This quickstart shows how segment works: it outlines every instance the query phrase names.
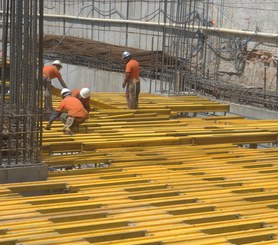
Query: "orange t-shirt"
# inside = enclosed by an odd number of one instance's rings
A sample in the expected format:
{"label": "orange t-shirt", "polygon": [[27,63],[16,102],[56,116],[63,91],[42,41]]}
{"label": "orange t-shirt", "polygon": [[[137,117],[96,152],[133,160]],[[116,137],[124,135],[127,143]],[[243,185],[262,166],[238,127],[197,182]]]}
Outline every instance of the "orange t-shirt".
{"label": "orange t-shirt", "polygon": [[60,103],[56,110],[56,111],[61,112],[67,112],[69,116],[74,117],[84,118],[88,118],[88,113],[83,106],[79,99],[76,98],[71,96],[66,96]]}
{"label": "orange t-shirt", "polygon": [[[79,99],[83,105],[85,109],[91,110],[90,109],[90,97],[86,98],[81,98]],[[80,93],[80,89],[75,89],[71,91],[71,96],[77,98],[78,98],[78,96]]]}
{"label": "orange t-shirt", "polygon": [[62,77],[57,67],[53,65],[49,65],[51,66],[47,66],[43,67],[43,77],[48,78],[52,80],[52,79],[56,78],[60,80],[62,79]]}
{"label": "orange t-shirt", "polygon": [[131,80],[136,79],[136,82],[140,82],[139,77],[139,64],[135,59],[131,59],[126,65],[125,73],[126,71],[126,73],[130,73],[131,75]]}

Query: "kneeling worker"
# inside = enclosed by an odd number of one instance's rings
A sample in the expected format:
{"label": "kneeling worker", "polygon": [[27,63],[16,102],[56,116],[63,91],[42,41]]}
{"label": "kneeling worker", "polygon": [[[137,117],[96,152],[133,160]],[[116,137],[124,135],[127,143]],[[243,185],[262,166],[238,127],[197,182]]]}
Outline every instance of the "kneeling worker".
{"label": "kneeling worker", "polygon": [[88,88],[83,88],[81,89],[75,89],[71,91],[71,96],[78,98],[81,102],[86,110],[89,112],[90,110],[90,89]]}
{"label": "kneeling worker", "polygon": [[84,123],[89,116],[87,111],[86,110],[83,106],[79,99],[76,98],[71,96],[71,93],[69,89],[65,88],[61,90],[61,95],[63,98],[56,110],[51,115],[47,125],[45,127],[46,130],[50,130],[53,122],[56,118],[60,116],[61,121],[64,123],[63,133],[67,135],[72,135],[74,130],[77,131],[79,126],[79,124]]}

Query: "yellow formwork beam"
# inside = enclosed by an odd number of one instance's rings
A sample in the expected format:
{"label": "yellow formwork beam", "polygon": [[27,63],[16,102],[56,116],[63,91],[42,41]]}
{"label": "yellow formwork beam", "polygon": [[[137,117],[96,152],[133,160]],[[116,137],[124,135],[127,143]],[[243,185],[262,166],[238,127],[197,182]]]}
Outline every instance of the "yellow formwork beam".
{"label": "yellow formwork beam", "polygon": [[95,111],[91,113],[91,118],[82,126],[86,127],[86,133],[82,132],[70,137],[61,135],[62,124],[54,122],[52,131],[44,132],[45,138],[43,160],[51,166],[59,166],[100,162],[106,162],[108,167],[102,168],[76,169],[49,173],[48,181],[0,185],[1,208],[0,215],[0,241],[27,244],[117,244],[121,245],[142,244],[249,244],[276,244],[278,218],[277,214],[278,182],[278,152],[274,149],[251,149],[238,147],[236,144],[268,142],[276,142],[278,130],[274,120],[263,121],[254,121],[232,116],[218,116],[214,117],[167,119],[174,109],[164,109],[169,105],[178,108],[185,108],[188,104],[202,106],[205,99],[196,97],[173,97],[165,98],[145,94],[141,94],[142,108],[130,111],[121,109],[125,104],[123,94],[96,93],[94,99],[101,101],[103,107],[110,103],[114,108]]}

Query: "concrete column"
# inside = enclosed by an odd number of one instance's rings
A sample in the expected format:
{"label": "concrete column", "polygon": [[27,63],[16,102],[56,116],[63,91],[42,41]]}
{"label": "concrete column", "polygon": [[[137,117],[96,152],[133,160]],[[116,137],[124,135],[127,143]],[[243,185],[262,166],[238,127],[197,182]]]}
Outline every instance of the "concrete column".
{"label": "concrete column", "polygon": [[34,181],[42,181],[47,179],[48,175],[48,166],[44,164],[40,164],[36,165],[28,166],[10,167],[4,168],[0,168],[0,184],[9,183],[29,182]]}

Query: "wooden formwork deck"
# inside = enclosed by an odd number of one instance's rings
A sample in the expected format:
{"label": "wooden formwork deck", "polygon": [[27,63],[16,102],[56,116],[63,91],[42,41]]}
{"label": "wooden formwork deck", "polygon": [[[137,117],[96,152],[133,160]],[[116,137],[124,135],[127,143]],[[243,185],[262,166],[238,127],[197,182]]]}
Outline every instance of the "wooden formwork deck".
{"label": "wooden formwork deck", "polygon": [[[278,120],[248,120],[238,116],[208,115],[204,117],[189,117],[179,118],[173,117],[177,103],[180,107],[187,108],[183,103],[199,101],[197,97],[169,98],[142,94],[140,110],[126,110],[120,106],[124,98],[119,94],[96,94],[93,99],[101,101],[91,114],[91,118],[80,128],[81,132],[69,137],[61,134],[62,124],[56,121],[51,131],[44,132],[43,160],[52,167],[76,166],[99,163],[106,167],[94,168],[85,168],[50,172],[48,181],[0,185],[0,245],[5,244],[114,244],[124,245],[139,244],[144,245],[171,244],[278,244],[277,236],[278,232],[276,216],[278,207],[278,152],[276,148],[260,148],[256,149],[240,147],[238,145],[264,143],[273,144],[277,142],[278,128]],[[154,104],[155,109],[143,106],[144,100]],[[169,108],[169,99],[174,101]],[[108,109],[105,103],[114,107]]]}

